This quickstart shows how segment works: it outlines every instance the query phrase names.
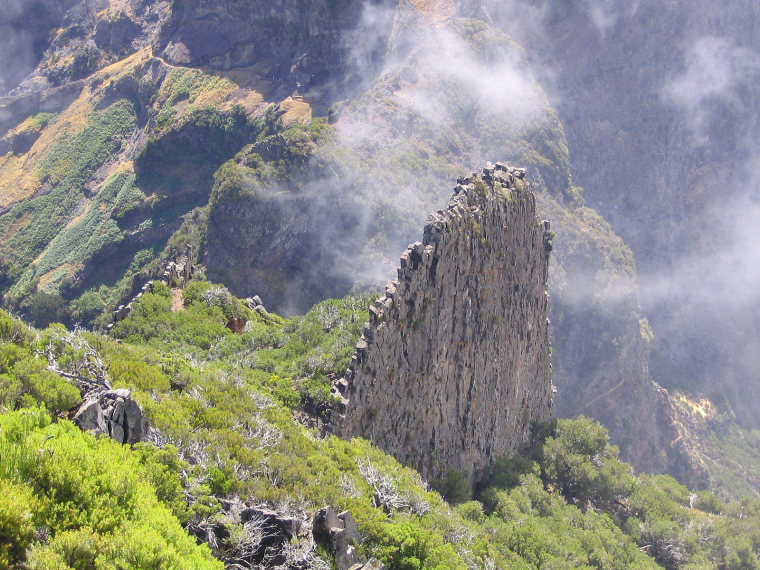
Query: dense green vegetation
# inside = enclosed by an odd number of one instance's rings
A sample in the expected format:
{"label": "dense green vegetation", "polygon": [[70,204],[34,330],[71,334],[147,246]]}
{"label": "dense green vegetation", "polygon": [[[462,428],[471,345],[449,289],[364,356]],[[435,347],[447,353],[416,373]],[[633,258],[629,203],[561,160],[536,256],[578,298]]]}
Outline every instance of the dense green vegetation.
{"label": "dense green vegetation", "polygon": [[[137,272],[155,270],[156,260],[182,222],[182,216],[208,202],[214,171],[245,144],[280,127],[271,113],[253,119],[242,106],[227,101],[238,86],[228,79],[199,70],[176,68],[155,83],[142,82],[139,94],[131,92],[132,79],[140,79],[143,67],[125,65],[109,76],[94,78],[89,100],[77,102],[58,115],[43,113],[28,117],[14,130],[15,154],[23,158],[24,166],[6,165],[3,189],[9,194],[18,193],[15,168],[23,172],[23,191],[30,195],[4,209],[0,218],[0,287],[5,305],[41,327],[53,322],[93,324],[100,315],[100,326],[108,322],[101,316],[131,295]],[[72,135],[44,139],[31,155],[23,155],[40,136],[52,127]]]}
{"label": "dense green vegetation", "polygon": [[26,559],[27,567],[34,569],[70,568],[144,568],[203,569],[221,568],[222,564],[212,558],[207,547],[200,546],[184,531],[169,505],[183,501],[179,477],[163,464],[166,454],[152,448],[128,449],[107,438],[98,439],[81,431],[69,422],[51,423],[52,419],[43,409],[33,407],[0,415],[0,566],[7,567]]}
{"label": "dense green vegetation", "polygon": [[[325,504],[352,512],[362,531],[361,555],[379,557],[390,568],[402,570],[464,568],[724,568],[734,570],[759,567],[760,503],[748,499],[726,504],[710,492],[692,493],[668,476],[633,475],[599,424],[584,418],[535,427],[533,440],[522,456],[501,459],[483,473],[473,495],[455,472],[440,486],[449,502],[428,488],[418,475],[361,439],[346,441],[320,433],[320,419],[330,411],[329,379],[345,368],[365,318],[370,296],[324,301],[302,317],[290,319],[252,311],[221,286],[195,281],[185,291],[186,309],[172,313],[168,289],[160,287],[140,300],[130,317],[115,326],[111,338],[83,331],[71,332],[58,325],[36,331],[4,313],[0,317],[0,486],[0,564],[7,567],[24,562],[30,568],[194,568],[221,567],[184,529],[206,528],[222,515],[222,500],[238,497],[305,518]],[[98,365],[116,387],[128,387],[142,404],[154,429],[151,442],[129,447],[82,432],[59,415],[79,402],[79,390],[54,370],[88,375]],[[245,332],[237,335],[224,326],[232,315],[246,318]],[[316,556],[307,536],[293,541]]]}

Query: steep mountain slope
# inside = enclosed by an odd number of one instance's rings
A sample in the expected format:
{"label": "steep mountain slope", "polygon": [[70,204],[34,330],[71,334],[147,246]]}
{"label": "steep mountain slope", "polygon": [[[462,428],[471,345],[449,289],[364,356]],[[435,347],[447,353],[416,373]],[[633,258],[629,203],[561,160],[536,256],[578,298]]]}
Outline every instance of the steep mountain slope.
{"label": "steep mountain slope", "polygon": [[15,0],[4,3],[0,21],[0,95],[4,95],[13,89],[35,69],[49,45],[49,34],[58,26],[67,10],[76,4],[77,0],[39,0],[24,2]]}
{"label": "steep mountain slope", "polygon": [[[586,418],[536,425],[523,455],[502,458],[483,473],[476,500],[468,500],[470,491],[455,471],[436,484],[450,501],[429,490],[420,476],[363,440],[326,437],[299,422],[312,418],[317,397],[330,406],[327,375],[345,367],[368,311],[368,296],[320,302],[306,316],[285,320],[272,313],[251,310],[220,286],[196,280],[184,290],[185,308],[173,311],[170,289],[156,285],[112,331],[116,338],[54,326],[44,330],[33,330],[4,312],[0,313],[0,406],[0,524],[0,564],[33,568],[220,568],[355,569],[354,562],[370,559],[363,570],[383,568],[430,570],[480,568],[592,568],[601,570],[712,567],[739,569],[757,565],[758,501],[724,503],[710,492],[693,493],[668,476],[631,475],[631,467],[619,461],[603,427]],[[151,426],[147,441],[131,447],[83,431],[61,415],[81,398],[73,383],[88,382],[141,403]],[[242,333],[235,333],[224,325],[231,314],[248,321]],[[75,414],[75,421],[98,432],[99,428]]]}
{"label": "steep mountain slope", "polygon": [[[610,423],[614,442],[642,469],[672,472],[695,484],[704,483],[704,471],[664,392],[654,386],[648,373],[649,333],[638,306],[633,256],[604,220],[583,205],[582,195],[572,186],[563,129],[531,76],[519,49],[510,40],[477,20],[453,20],[444,27],[423,17],[393,36],[396,55],[365,96],[342,107],[334,118],[336,129],[291,133],[249,146],[219,173],[205,233],[206,261],[211,277],[230,283],[238,294],[260,293],[281,310],[300,312],[323,295],[342,294],[354,283],[376,283],[390,275],[387,251],[402,246],[425,211],[455,164],[465,168],[471,159],[499,156],[527,166],[539,193],[540,214],[555,221],[559,238],[553,269],[556,383],[560,413],[588,413]],[[465,73],[440,68],[440,53],[459,62]],[[260,228],[247,236],[236,229],[248,226]],[[340,204],[342,215],[335,219],[335,204]]]}
{"label": "steep mountain slope", "polygon": [[[188,242],[212,279],[225,282],[238,296],[261,294],[268,306],[287,314],[301,313],[322,298],[343,295],[353,287],[377,286],[391,276],[395,255],[413,238],[426,213],[446,199],[450,178],[488,160],[504,160],[527,167],[538,194],[539,213],[553,221],[558,236],[551,279],[554,292],[555,379],[561,411],[572,414],[581,409],[610,423],[613,439],[639,468],[676,473],[693,484],[703,480],[703,473],[665,395],[652,383],[647,371],[649,334],[638,305],[633,258],[624,243],[596,213],[585,206],[581,191],[573,186],[564,129],[537,82],[520,46],[484,21],[454,17],[454,4],[418,2],[354,4],[321,2],[304,12],[295,1],[272,13],[242,2],[104,4],[93,12],[83,4],[68,14],[65,27],[19,96],[1,102],[7,127],[0,167],[4,211],[0,216],[5,301],[41,324],[54,320],[89,322],[133,293],[163,265],[154,259],[178,255]],[[98,47],[97,30],[116,22],[134,30],[133,41]],[[119,60],[91,74],[73,66],[78,54],[89,54],[93,40],[92,67]],[[208,29],[225,42],[209,42]]]}
{"label": "steep mountain slope", "polygon": [[742,426],[759,427],[754,401],[760,388],[756,339],[760,326],[757,319],[756,229],[758,191],[757,160],[759,145],[756,103],[760,90],[760,46],[756,32],[760,14],[756,2],[739,1],[728,7],[709,2],[520,2],[489,4],[489,15],[524,42],[531,55],[553,78],[557,103],[573,153],[573,171],[588,200],[615,228],[636,253],[642,275],[642,300],[655,334],[653,374],[663,385],[710,398],[724,413],[734,413]]}
{"label": "steep mountain slope", "polygon": [[[27,148],[5,154],[0,165],[4,184],[1,252],[8,299],[26,299],[30,293],[60,291],[68,298],[76,319],[86,321],[128,289],[131,274],[153,258],[180,223],[180,216],[206,201],[214,170],[249,137],[254,137],[258,129],[245,114],[246,103],[254,109],[261,99],[226,79],[188,70],[176,70],[142,51],[89,77],[72,103],[56,114],[37,114],[12,131],[6,140],[31,130],[37,133]],[[231,93],[235,92],[249,99],[239,102]],[[202,88],[205,96],[217,99],[197,100]],[[81,299],[88,292],[90,301]]]}

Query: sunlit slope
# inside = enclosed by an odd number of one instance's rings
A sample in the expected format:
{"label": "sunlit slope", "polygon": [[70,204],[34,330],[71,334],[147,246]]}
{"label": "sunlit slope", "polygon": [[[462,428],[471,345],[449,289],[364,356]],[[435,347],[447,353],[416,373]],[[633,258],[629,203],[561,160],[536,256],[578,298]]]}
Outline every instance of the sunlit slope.
{"label": "sunlit slope", "polygon": [[[11,148],[0,160],[0,255],[3,261],[3,282],[8,302],[23,301],[36,293],[62,293],[78,320],[89,320],[101,309],[114,303],[129,286],[129,278],[159,253],[185,213],[207,201],[215,168],[263,129],[267,83],[244,69],[235,74],[214,74],[195,69],[168,66],[144,50],[91,75],[74,102],[57,113],[39,113],[26,118],[5,137]],[[285,108],[286,119],[299,120],[305,113]]]}

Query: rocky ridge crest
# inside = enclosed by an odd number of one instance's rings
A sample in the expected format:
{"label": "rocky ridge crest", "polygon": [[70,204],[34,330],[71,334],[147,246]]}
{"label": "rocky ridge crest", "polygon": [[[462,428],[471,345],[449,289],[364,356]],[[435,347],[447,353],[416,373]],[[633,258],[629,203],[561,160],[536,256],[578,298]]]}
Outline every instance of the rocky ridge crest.
{"label": "rocky ridge crest", "polygon": [[491,459],[514,452],[529,436],[532,422],[547,420],[551,414],[551,398],[547,277],[552,235],[548,223],[536,221],[535,198],[523,179],[525,171],[499,164],[485,167],[482,174],[460,179],[448,208],[430,215],[422,242],[412,243],[402,256],[398,276],[370,309],[370,318],[345,378],[337,382],[334,391],[344,399],[345,417],[341,430],[345,436],[361,435],[430,478],[443,477],[452,468],[471,477]]}

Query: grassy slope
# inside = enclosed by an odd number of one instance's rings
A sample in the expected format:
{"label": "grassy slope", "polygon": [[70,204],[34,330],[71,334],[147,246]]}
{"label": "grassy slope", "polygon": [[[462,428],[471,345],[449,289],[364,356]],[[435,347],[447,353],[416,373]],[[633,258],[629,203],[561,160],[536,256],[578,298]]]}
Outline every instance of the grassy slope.
{"label": "grassy slope", "polygon": [[214,170],[257,134],[260,126],[246,114],[255,115],[266,107],[260,94],[225,77],[187,68],[168,68],[144,50],[96,73],[76,101],[57,115],[39,115],[25,119],[13,132],[14,136],[34,134],[29,150],[0,157],[0,195],[5,209],[0,216],[0,254],[5,301],[39,323],[48,322],[29,300],[37,293],[56,295],[68,322],[88,322],[130,292],[132,277],[159,253],[188,211],[207,202]]}

